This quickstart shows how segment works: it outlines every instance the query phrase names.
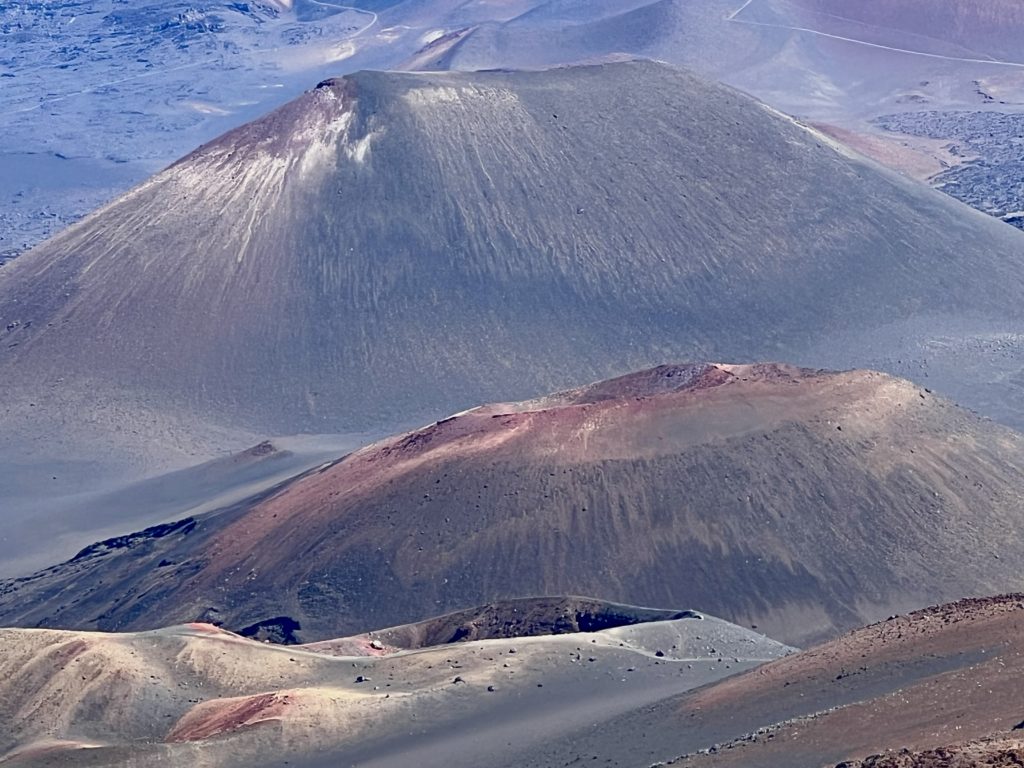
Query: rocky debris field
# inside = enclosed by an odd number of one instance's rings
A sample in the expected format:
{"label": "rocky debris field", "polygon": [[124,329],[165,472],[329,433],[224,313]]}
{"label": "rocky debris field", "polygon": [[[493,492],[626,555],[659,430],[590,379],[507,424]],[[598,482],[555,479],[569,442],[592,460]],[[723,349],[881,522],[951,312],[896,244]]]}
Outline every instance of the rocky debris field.
{"label": "rocky debris field", "polygon": [[985,768],[991,766],[1017,766],[1024,765],[1024,738],[989,738],[965,744],[919,751],[905,749],[870,756],[860,761],[848,761],[840,764],[835,768]]}
{"label": "rocky debris field", "polygon": [[931,178],[932,184],[959,200],[1024,230],[1024,114],[988,111],[924,111],[888,115],[877,118],[875,123],[887,131],[914,136],[950,140],[952,155],[974,157]]}

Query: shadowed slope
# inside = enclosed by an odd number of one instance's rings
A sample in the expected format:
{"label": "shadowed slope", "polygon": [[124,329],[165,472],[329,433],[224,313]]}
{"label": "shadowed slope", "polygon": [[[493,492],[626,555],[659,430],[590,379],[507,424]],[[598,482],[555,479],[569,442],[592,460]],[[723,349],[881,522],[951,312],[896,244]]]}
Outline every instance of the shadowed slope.
{"label": "shadowed slope", "polygon": [[92,546],[73,561],[0,586],[0,621],[9,624],[131,629],[201,618],[239,629],[270,620],[293,628],[300,642],[350,634],[502,598],[550,594],[600,594],[627,603],[701,605],[740,624],[754,624],[794,645],[927,602],[1024,586],[1017,564],[1023,556],[1024,437],[977,418],[906,382],[871,372],[827,373],[776,365],[666,366],[526,403],[485,406],[362,449],[260,498],[180,524]]}
{"label": "shadowed slope", "polygon": [[[974,600],[923,610],[859,630],[839,639],[665,706],[662,713],[674,710],[672,720],[686,731],[688,743],[701,731],[708,740],[702,747],[720,742],[712,754],[694,754],[671,765],[694,766],[780,765],[811,768],[890,750],[926,751],[995,734],[1005,736],[1022,720],[1018,687],[1024,656],[1024,596]],[[963,761],[940,762],[937,754],[866,763],[880,768],[985,765],[983,744],[961,750]],[[1020,739],[1005,744],[1008,765],[1014,765]],[[752,738],[731,739],[720,736],[724,730],[739,738],[768,726]],[[979,762],[967,761],[972,751]]]}
{"label": "shadowed slope", "polygon": [[[85,469],[56,465],[37,468],[36,472],[26,471],[25,464],[18,463],[0,468],[0,486],[5,490],[2,506],[4,530],[0,540],[0,577],[18,576],[72,555],[99,539],[213,510],[252,496],[369,441],[365,436],[307,436],[264,441],[243,451],[120,487],[104,488],[102,479]],[[74,482],[87,488],[103,488],[89,493],[60,493]]]}

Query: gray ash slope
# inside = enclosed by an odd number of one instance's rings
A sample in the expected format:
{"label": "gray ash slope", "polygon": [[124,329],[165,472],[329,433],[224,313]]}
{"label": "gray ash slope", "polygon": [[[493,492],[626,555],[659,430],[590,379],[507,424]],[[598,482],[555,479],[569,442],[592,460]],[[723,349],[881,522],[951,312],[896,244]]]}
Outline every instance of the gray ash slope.
{"label": "gray ash slope", "polygon": [[[541,72],[416,74],[363,72],[325,84],[268,116],[221,136],[105,208],[20,258],[0,272],[0,375],[8,389],[0,430],[21,446],[58,431],[66,453],[105,437],[111,445],[181,444],[225,424],[262,433],[329,432],[392,426],[489,400],[525,397],[669,359],[789,359],[847,367],[878,351],[876,330],[928,313],[942,313],[951,327],[966,315],[1004,329],[1023,327],[1024,236],[939,195],[837,151],[823,139],[736,92],[653,62],[626,62]],[[883,353],[894,361],[919,339],[898,337]]]}

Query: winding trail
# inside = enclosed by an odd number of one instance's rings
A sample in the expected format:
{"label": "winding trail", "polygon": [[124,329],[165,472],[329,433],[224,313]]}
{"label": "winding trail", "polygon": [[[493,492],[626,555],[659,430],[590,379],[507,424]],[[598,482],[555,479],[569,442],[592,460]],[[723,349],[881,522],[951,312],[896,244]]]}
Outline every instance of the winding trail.
{"label": "winding trail", "polygon": [[735,20],[736,16],[748,7],[754,0],[746,0],[742,6],[725,18],[729,21]]}
{"label": "winding trail", "polygon": [[1024,62],[1013,62],[987,58],[979,58],[959,57],[900,48],[824,32],[814,29],[738,18],[739,14],[749,6],[755,0],[747,0],[744,4],[731,14],[725,17],[726,21],[762,27],[781,29],[805,33],[865,46],[899,53],[935,59],[974,64],[982,64],[1018,68],[1024,68]]}
{"label": "winding trail", "polygon": [[325,2],[322,0],[306,0],[312,4],[324,7],[330,7],[362,14],[369,15],[371,18],[370,22],[364,27],[347,37],[341,39],[348,40],[353,39],[360,36],[374,26],[379,21],[379,15],[375,12],[351,6],[342,5],[337,3]]}

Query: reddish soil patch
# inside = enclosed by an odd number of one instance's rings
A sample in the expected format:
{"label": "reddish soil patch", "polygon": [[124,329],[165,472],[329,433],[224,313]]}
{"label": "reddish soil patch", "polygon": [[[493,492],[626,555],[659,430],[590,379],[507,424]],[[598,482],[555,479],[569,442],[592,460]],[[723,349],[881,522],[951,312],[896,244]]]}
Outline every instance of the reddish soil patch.
{"label": "reddish soil patch", "polygon": [[88,642],[80,637],[56,647],[51,656],[52,661],[62,668],[70,662],[87,651],[90,647]]}
{"label": "reddish soil patch", "polygon": [[944,139],[934,139],[894,134],[881,135],[873,132],[849,130],[835,125],[815,123],[813,127],[863,155],[879,163],[920,181],[926,181],[940,173],[971,158],[967,154],[955,155],[949,151],[954,142]]}
{"label": "reddish soil patch", "polygon": [[188,712],[172,729],[166,738],[166,742],[179,742],[196,741],[282,718],[290,701],[289,695],[278,693],[267,693],[244,698],[206,702],[198,705]]}

